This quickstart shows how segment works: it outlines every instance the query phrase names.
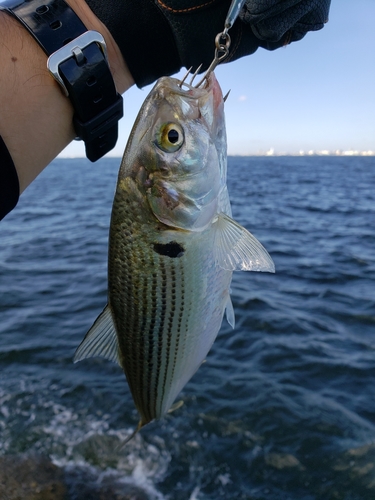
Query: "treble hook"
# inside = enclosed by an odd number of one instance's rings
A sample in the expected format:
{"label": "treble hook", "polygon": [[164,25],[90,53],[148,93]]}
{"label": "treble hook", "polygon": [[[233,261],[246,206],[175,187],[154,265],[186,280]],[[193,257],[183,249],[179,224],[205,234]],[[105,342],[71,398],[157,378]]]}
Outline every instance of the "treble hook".
{"label": "treble hook", "polygon": [[183,78],[179,83],[180,84],[178,84],[181,89],[182,87],[182,86],[187,78],[191,72],[192,68],[192,66],[191,66]]}
{"label": "treble hook", "polygon": [[[208,68],[204,76],[201,80],[194,88],[198,88],[206,80],[210,74],[216,67],[220,63],[228,56],[230,47],[231,41],[228,31],[234,24],[241,11],[244,6],[246,0],[232,0],[231,4],[226,17],[224,25],[224,30],[216,36],[215,41],[215,54],[214,58],[212,62]],[[223,40],[224,44],[220,42]]]}
{"label": "treble hook", "polygon": [[[203,77],[195,87],[195,88],[199,88],[205,80],[207,80],[211,72],[213,72],[217,65],[225,59],[229,53],[230,43],[231,45],[231,39],[228,33],[227,27],[223,32],[218,34],[215,39],[215,54],[214,58]],[[225,41],[225,44],[221,43],[221,39]]]}

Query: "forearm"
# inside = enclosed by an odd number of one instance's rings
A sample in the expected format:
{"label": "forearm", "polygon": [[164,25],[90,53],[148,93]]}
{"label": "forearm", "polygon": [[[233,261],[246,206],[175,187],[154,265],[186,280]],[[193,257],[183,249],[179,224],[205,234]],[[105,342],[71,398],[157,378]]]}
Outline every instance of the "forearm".
{"label": "forearm", "polygon": [[[33,180],[75,137],[73,125],[73,108],[69,100],[61,91],[60,87],[48,72],[46,64],[47,56],[27,31],[20,23],[3,12],[0,12],[0,31],[1,35],[0,52],[0,132],[15,164],[20,184],[21,193]],[[94,29],[103,35],[107,44],[110,65],[118,93],[122,93],[133,84],[133,80],[117,47],[107,29],[94,15],[83,0],[69,0],[68,2],[77,13],[88,29]]]}

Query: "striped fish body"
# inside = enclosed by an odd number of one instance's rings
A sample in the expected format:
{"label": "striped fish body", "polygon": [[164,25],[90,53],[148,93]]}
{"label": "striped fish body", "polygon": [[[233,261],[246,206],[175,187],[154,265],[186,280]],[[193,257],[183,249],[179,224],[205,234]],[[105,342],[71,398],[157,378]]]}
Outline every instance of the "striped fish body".
{"label": "striped fish body", "polygon": [[176,397],[204,360],[218,333],[225,309],[228,322],[234,327],[234,314],[229,293],[232,271],[240,270],[274,271],[272,259],[256,238],[232,219],[226,183],[226,141],[223,96],[213,73],[203,87],[197,88],[167,77],[159,80],[144,102],[131,133],[120,168],[112,212],[109,242],[108,277],[108,304],[93,325],[76,351],[75,361],[95,356],[101,356],[116,362],[123,368],[136,406],[141,417],[137,430],[152,420],[162,417],[171,407]]}
{"label": "striped fish body", "polygon": [[232,272],[216,266],[213,253],[214,241],[214,229],[212,225],[204,231],[195,233],[181,230],[173,230],[155,219],[131,178],[119,182],[115,197],[110,235],[109,266],[109,306],[112,312],[117,332],[122,365],[143,425],[156,418],[162,417],[170,408],[177,395],[203,362],[220,328],[224,311],[229,299],[229,289]]}

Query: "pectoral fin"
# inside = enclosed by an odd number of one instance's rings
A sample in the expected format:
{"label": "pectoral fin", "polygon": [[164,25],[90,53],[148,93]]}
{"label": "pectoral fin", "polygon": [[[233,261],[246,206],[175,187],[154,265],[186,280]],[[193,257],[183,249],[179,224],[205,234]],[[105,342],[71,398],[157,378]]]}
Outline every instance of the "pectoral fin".
{"label": "pectoral fin", "polygon": [[74,358],[74,363],[84,359],[97,356],[103,357],[111,361],[116,362],[121,366],[119,353],[119,349],[116,331],[109,306],[107,305],[103,311],[98,317],[86,335],[76,351]]}
{"label": "pectoral fin", "polygon": [[265,272],[275,272],[275,267],[271,257],[258,240],[248,231],[224,213],[220,213],[216,222],[215,243],[214,248],[216,264],[222,268],[228,270],[260,271]]}

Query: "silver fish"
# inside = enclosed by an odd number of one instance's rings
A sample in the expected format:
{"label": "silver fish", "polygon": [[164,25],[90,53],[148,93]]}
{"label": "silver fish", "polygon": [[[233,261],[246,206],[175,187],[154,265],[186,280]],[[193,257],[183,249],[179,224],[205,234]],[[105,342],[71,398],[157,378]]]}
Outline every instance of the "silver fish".
{"label": "silver fish", "polygon": [[152,420],[160,418],[168,412],[177,396],[205,359],[219,331],[225,310],[228,322],[234,327],[234,313],[230,297],[230,286],[233,270],[263,271],[274,272],[273,260],[256,238],[232,219],[226,182],[227,152],[223,95],[213,72],[203,87],[197,88],[169,77],[159,79],[143,104],[132,130],[121,164],[112,212],[109,241],[108,280],[108,304],[84,338],[75,355],[75,361],[95,356],[101,356],[118,363],[124,370],[140,419],[137,431]]}

